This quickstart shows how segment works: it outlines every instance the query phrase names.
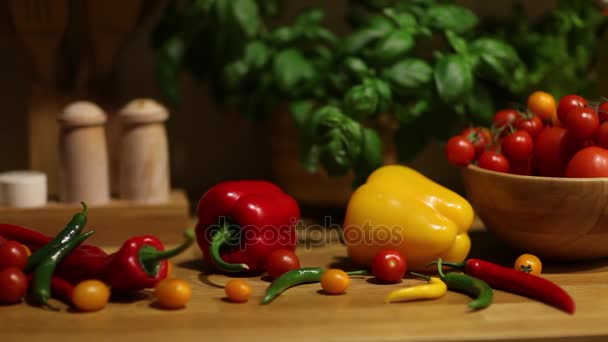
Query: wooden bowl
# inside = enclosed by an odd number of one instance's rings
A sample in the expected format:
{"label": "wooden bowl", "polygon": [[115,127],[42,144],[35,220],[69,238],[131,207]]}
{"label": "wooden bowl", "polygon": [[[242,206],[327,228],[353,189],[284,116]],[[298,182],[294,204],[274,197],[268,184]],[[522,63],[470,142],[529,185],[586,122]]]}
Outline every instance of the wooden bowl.
{"label": "wooden bowl", "polygon": [[587,260],[608,257],[608,178],[563,178],[523,176],[494,172],[473,166],[463,169],[463,179],[467,197],[488,230],[510,245],[521,250],[545,258],[561,260]]}

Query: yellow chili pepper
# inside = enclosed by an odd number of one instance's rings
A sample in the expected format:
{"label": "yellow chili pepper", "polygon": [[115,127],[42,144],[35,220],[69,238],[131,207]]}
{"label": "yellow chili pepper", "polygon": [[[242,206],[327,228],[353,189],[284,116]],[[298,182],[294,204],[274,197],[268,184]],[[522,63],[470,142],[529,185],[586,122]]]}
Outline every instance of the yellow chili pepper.
{"label": "yellow chili pepper", "polygon": [[447,291],[447,286],[439,277],[428,277],[428,284],[421,285],[410,287],[406,287],[398,289],[390,293],[385,299],[385,303],[389,303],[395,301],[409,301],[423,299],[435,299],[444,295]]}
{"label": "yellow chili pepper", "polygon": [[344,225],[344,239],[349,256],[357,264],[370,266],[376,253],[384,249],[394,249],[406,256],[409,270],[424,270],[427,264],[440,258],[460,263],[467,257],[471,243],[467,232],[473,222],[474,214],[471,206],[464,198],[452,191],[432,181],[411,168],[398,165],[390,165],[379,168],[370,175],[366,183],[358,188],[352,195],[348,204]]}

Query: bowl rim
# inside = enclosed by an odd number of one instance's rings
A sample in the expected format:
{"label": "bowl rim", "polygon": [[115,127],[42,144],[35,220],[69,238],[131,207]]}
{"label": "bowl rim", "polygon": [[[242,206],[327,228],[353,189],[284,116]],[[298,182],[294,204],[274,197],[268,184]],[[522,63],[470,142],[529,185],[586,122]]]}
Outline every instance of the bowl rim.
{"label": "bowl rim", "polygon": [[474,164],[470,164],[462,170],[465,171],[465,168],[473,172],[491,174],[497,176],[516,179],[533,179],[541,181],[562,182],[579,182],[602,181],[608,181],[608,177],[596,177],[592,178],[572,177],[554,177],[540,176],[522,175],[500,172],[495,171],[482,168]]}

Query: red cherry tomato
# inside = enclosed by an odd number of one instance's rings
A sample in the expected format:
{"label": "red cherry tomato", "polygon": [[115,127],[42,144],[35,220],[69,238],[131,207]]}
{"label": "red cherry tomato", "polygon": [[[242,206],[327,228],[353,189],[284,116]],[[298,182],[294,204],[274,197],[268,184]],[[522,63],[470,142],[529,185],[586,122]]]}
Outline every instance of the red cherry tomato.
{"label": "red cherry tomato", "polygon": [[383,283],[397,283],[401,281],[406,272],[407,266],[406,258],[399,252],[394,250],[386,249],[378,252],[375,256],[372,262],[372,272],[378,282]]}
{"label": "red cherry tomato", "polygon": [[542,120],[537,115],[533,115],[526,118],[522,118],[518,119],[515,123],[515,129],[522,131],[527,131],[533,139],[542,131],[544,125]]}
{"label": "red cherry tomato", "polygon": [[11,267],[0,270],[0,304],[11,304],[19,302],[25,296],[27,288],[27,278],[21,270],[15,267]]}
{"label": "red cherry tomato", "polygon": [[564,176],[566,167],[569,161],[576,152],[586,146],[587,141],[582,141],[574,137],[563,127],[551,126],[547,126],[541,132],[534,142],[533,164],[533,168],[540,176],[553,177],[560,177]]}
{"label": "red cherry tomato", "polygon": [[567,165],[566,173],[566,177],[581,178],[608,177],[608,151],[607,149],[595,146],[591,146],[583,149],[576,153]]}
{"label": "red cherry tomato", "polygon": [[300,268],[300,263],[299,259],[296,254],[292,251],[285,249],[281,249],[273,252],[268,256],[267,263],[267,270],[268,274],[272,279],[277,278],[284,273],[294,269]]}
{"label": "red cherry tomato", "polygon": [[4,243],[0,246],[0,270],[10,267],[15,267],[21,269],[25,267],[28,258],[27,251],[21,243],[14,241],[9,240]]}
{"label": "red cherry tomato", "polygon": [[0,237],[0,246],[2,246],[7,240],[1,236]]}
{"label": "red cherry tomato", "polygon": [[605,102],[600,103],[598,107],[598,115],[600,119],[601,122],[608,120],[608,101],[603,101]]}
{"label": "red cherry tomato", "polygon": [[557,114],[559,119],[561,123],[565,124],[567,122],[567,118],[568,114],[571,110],[575,108],[584,107],[588,105],[588,101],[581,96],[573,94],[567,95],[560,99],[557,110]]}
{"label": "red cherry tomato", "polygon": [[506,173],[509,172],[509,168],[510,168],[508,159],[500,153],[493,151],[485,151],[478,160],[478,167],[498,172],[502,172]]}
{"label": "red cherry tomato", "polygon": [[520,117],[520,113],[516,110],[512,109],[504,109],[496,112],[492,120],[492,123],[495,128],[499,129],[509,124],[514,124],[516,120]]}
{"label": "red cherry tomato", "polygon": [[532,156],[533,150],[533,140],[530,134],[526,131],[517,131],[502,139],[501,145],[503,154],[511,161],[519,162],[528,160]]}
{"label": "red cherry tomato", "polygon": [[450,138],[446,146],[445,152],[448,160],[452,165],[463,167],[466,166],[472,162],[475,156],[475,148],[471,142],[466,138],[462,136],[455,136]]}
{"label": "red cherry tomato", "polygon": [[607,122],[603,122],[598,129],[596,133],[595,139],[595,143],[599,146],[604,148],[608,148],[608,120]]}
{"label": "red cherry tomato", "polygon": [[587,107],[577,107],[570,110],[564,123],[569,132],[575,137],[582,140],[593,138],[599,126],[599,120],[597,112],[593,108]]}
{"label": "red cherry tomato", "polygon": [[490,144],[492,140],[491,134],[488,128],[481,127],[471,127],[464,130],[460,135],[467,138],[473,145],[475,149],[475,157],[478,157]]}

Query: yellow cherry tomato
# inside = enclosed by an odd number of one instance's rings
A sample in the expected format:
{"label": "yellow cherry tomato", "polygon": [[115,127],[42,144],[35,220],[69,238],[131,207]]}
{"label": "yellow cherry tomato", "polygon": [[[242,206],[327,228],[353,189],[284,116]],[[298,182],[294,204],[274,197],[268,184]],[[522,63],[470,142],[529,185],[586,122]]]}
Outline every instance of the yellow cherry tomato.
{"label": "yellow cherry tomato", "polygon": [[541,274],[542,270],[542,264],[539,258],[531,254],[521,254],[516,260],[514,266],[515,270],[530,274],[537,276]]}
{"label": "yellow cherry tomato", "polygon": [[340,294],[344,293],[350,284],[350,279],[348,275],[344,271],[337,269],[329,269],[322,274],[321,281],[321,285],[324,291],[329,294]]}
{"label": "yellow cherry tomato", "polygon": [[183,279],[177,278],[166,278],[158,283],[155,287],[155,296],[157,300],[157,304],[161,307],[167,309],[177,309],[185,307],[192,297],[192,291],[188,282]]}
{"label": "yellow cherry tomato", "polygon": [[557,122],[557,106],[555,98],[550,94],[546,92],[542,91],[536,91],[531,94],[528,98],[527,105],[528,109],[534,114],[541,118],[544,121],[550,122],[554,124]]}
{"label": "yellow cherry tomato", "polygon": [[224,289],[227,297],[230,301],[235,302],[247,302],[251,295],[252,291],[250,286],[247,281],[240,279],[232,279],[225,285]]}
{"label": "yellow cherry tomato", "polygon": [[72,303],[78,310],[88,312],[97,311],[103,309],[108,303],[110,296],[110,289],[106,284],[98,280],[87,280],[81,282],[75,286],[72,295]]}

